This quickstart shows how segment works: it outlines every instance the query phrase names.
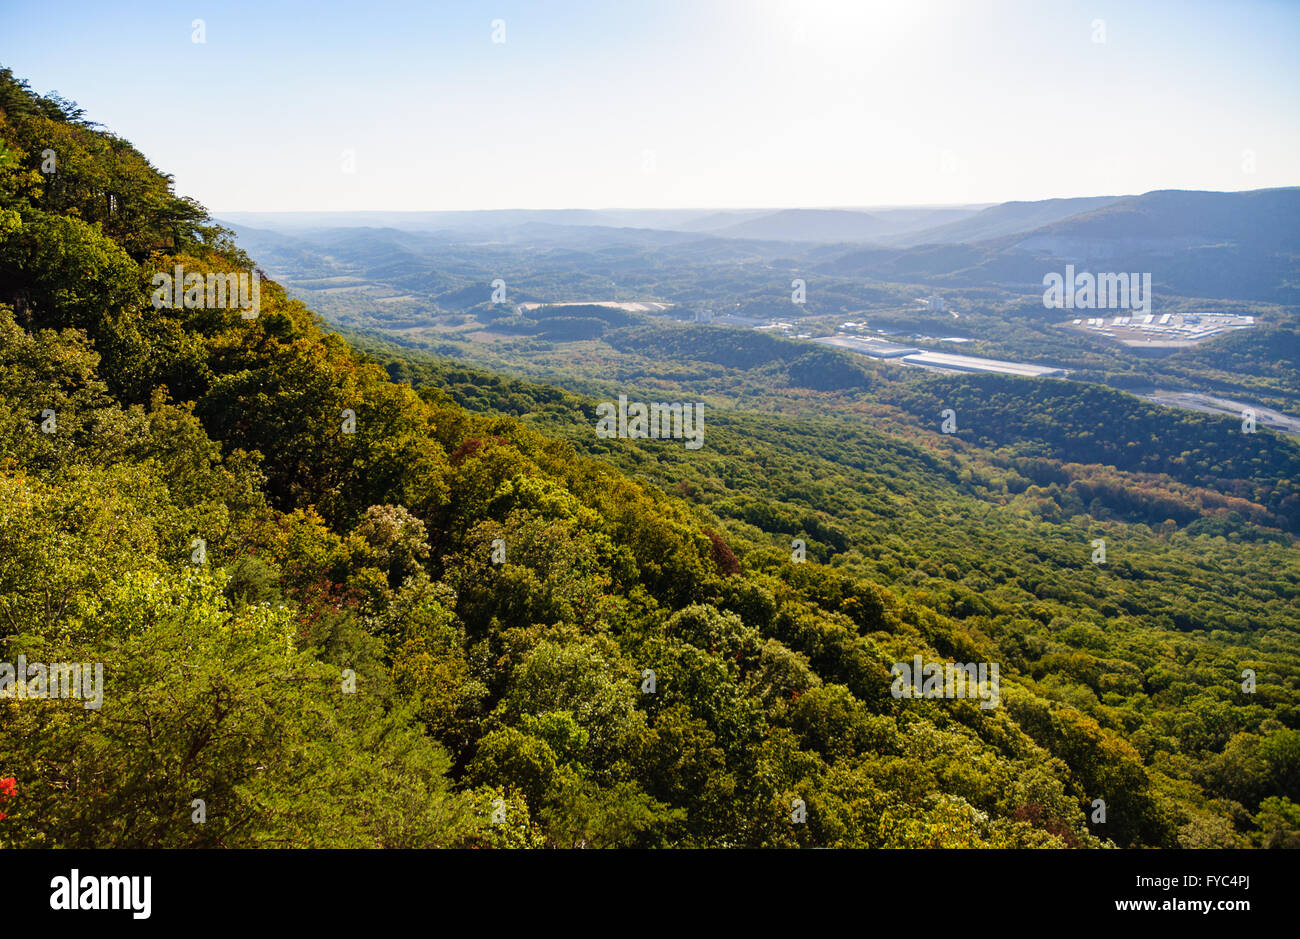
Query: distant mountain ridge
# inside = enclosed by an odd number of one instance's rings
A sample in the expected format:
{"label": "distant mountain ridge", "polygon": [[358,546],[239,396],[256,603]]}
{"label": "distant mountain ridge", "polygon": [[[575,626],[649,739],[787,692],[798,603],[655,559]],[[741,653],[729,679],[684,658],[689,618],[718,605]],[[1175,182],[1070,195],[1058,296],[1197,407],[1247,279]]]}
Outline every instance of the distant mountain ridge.
{"label": "distant mountain ridge", "polygon": [[224,222],[238,227],[290,233],[340,228],[392,229],[413,232],[478,233],[518,229],[524,226],[575,227],[654,230],[754,240],[832,243],[874,241],[953,222],[981,212],[983,206],[920,206],[866,210],[857,208],[711,209],[500,210],[405,212],[368,211],[350,212],[226,212],[217,214]]}
{"label": "distant mountain ridge", "polygon": [[926,244],[967,243],[1032,230],[1051,223],[1112,204],[1126,197],[1106,196],[1094,197],[1053,199],[1030,202],[1008,202],[990,207],[972,216],[903,236],[897,243],[906,246]]}
{"label": "distant mountain ridge", "polygon": [[[1084,212],[1072,214],[1032,229],[969,242],[860,249],[827,261],[820,268],[828,273],[884,280],[917,279],[938,285],[966,286],[989,283],[1022,288],[1039,283],[1043,274],[1069,263],[1105,271],[1151,271],[1158,293],[1178,296],[1252,300],[1293,304],[1300,298],[1300,187],[1231,193],[1165,190],[1115,199]],[[1048,209],[989,210],[990,226],[972,226],[970,231],[996,229],[1010,216],[1029,218]]]}
{"label": "distant mountain ridge", "polygon": [[711,234],[728,237],[807,242],[870,242],[887,240],[904,232],[931,225],[952,224],[974,213],[973,209],[946,209],[886,210],[880,213],[848,209],[788,209],[712,229]]}
{"label": "distant mountain ridge", "polygon": [[[1040,284],[1044,273],[1070,264],[1108,271],[1149,271],[1160,295],[1300,303],[1300,187],[1240,192],[1159,190],[1140,195],[1013,202],[983,208],[921,207],[894,209],[672,210],[522,210],[410,213],[232,213],[224,219],[271,267],[329,277],[354,274],[406,290],[434,283],[438,294],[497,276],[483,265],[485,257],[516,258],[524,250],[548,265],[572,251],[589,255],[578,267],[586,272],[583,290],[607,294],[618,285],[649,284],[646,272],[686,264],[791,262],[823,273],[873,282],[929,284],[938,287],[996,286],[1024,289]],[[461,271],[461,279],[443,277],[448,259]],[[430,268],[433,256],[440,257],[438,274]]]}
{"label": "distant mountain ridge", "polygon": [[1234,193],[1197,191],[1163,190],[1115,200],[1092,211],[1073,215],[1029,232],[1015,244],[1025,250],[1083,257],[1138,251],[1157,252],[1232,244],[1268,250],[1295,250],[1300,244],[1300,187]]}

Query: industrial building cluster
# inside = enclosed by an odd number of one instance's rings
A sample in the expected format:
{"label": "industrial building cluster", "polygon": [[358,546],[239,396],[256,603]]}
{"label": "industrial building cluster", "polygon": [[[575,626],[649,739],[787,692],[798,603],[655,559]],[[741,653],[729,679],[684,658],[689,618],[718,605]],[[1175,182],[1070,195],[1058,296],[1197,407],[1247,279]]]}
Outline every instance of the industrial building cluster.
{"label": "industrial building cluster", "polygon": [[1132,346],[1186,346],[1232,330],[1252,327],[1256,324],[1254,316],[1226,313],[1164,313],[1166,314],[1124,315],[1073,319],[1068,326],[1090,331]]}

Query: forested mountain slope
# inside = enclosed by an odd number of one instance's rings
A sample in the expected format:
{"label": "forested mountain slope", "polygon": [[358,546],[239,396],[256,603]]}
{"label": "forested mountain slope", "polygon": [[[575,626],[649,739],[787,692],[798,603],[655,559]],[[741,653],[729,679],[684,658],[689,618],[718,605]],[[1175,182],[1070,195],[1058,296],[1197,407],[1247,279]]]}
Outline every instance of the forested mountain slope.
{"label": "forested mountain slope", "polygon": [[[0,846],[1061,846],[1294,843],[1300,830],[1294,543],[1274,528],[1258,543],[1232,539],[1236,563],[1273,581],[1242,584],[1234,622],[1222,575],[1228,538],[1120,529],[1171,572],[1158,577],[1122,557],[1103,573],[1079,561],[1074,531],[1031,528],[1061,494],[1023,465],[991,476],[980,460],[888,434],[724,415],[697,454],[669,441],[596,440],[589,401],[440,364],[372,361],[270,281],[259,281],[259,307],[156,305],[155,273],[247,274],[252,262],[133,147],[0,70],[0,662],[102,663],[101,706],[40,697],[29,682],[0,691],[0,776],[17,780],[0,823]],[[1001,664],[1001,703],[892,696],[890,666],[914,658]],[[791,557],[791,533],[807,533],[808,559]],[[503,393],[530,407],[518,418],[502,412]],[[1241,669],[1258,671],[1258,690],[1242,693]],[[927,517],[931,541],[908,540]]]}
{"label": "forested mountain slope", "polygon": [[[695,455],[645,442],[593,440],[593,399],[444,363],[364,337],[357,339],[395,378],[444,389],[469,408],[514,414],[716,513],[744,568],[787,568],[792,538],[805,542],[810,558],[888,588],[905,603],[941,613],[961,643],[973,635],[992,641],[1002,662],[1034,680],[1037,694],[1078,711],[1132,743],[1159,788],[1208,812],[1243,819],[1241,797],[1260,782],[1248,759],[1262,734],[1244,730],[1241,671],[1275,674],[1293,690],[1297,673],[1296,610],[1300,592],[1300,554],[1282,519],[1231,490],[1250,481],[1260,457],[1281,458],[1284,482],[1298,451],[1285,437],[1247,437],[1229,420],[1161,410],[1109,389],[1063,383],[961,376],[889,382],[885,367],[866,388],[850,382],[829,393],[782,386],[780,349],[771,354],[776,365],[758,366],[739,349],[695,348],[706,360],[686,361],[688,351],[653,342],[653,362],[633,353],[585,367],[625,389],[673,375],[681,393],[746,385],[757,368],[770,389],[765,405],[795,414],[711,412],[709,446]],[[1239,844],[1225,820],[1193,813],[1180,824],[1179,844]],[[1171,467],[1186,481],[1141,467],[1165,439],[1190,447]],[[1266,735],[1294,725],[1294,689],[1259,729]],[[954,403],[961,414],[958,434],[937,433],[940,402]],[[1047,419],[1043,391],[1077,396]],[[1105,564],[1090,561],[1098,538],[1109,548]],[[919,426],[899,423],[899,408],[916,410]],[[649,384],[632,394],[656,401],[663,391]],[[755,336],[764,345],[800,346]],[[719,360],[739,367],[717,371]]]}

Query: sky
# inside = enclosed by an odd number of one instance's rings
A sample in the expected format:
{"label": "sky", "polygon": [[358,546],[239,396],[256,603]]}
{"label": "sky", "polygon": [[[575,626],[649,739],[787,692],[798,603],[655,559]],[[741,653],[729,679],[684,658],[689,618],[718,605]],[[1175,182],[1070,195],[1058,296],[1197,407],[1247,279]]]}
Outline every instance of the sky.
{"label": "sky", "polygon": [[1243,190],[1300,184],[1300,2],[1092,0],[723,0],[471,2],[216,2],[0,0],[0,62],[42,94],[57,90],[174,177],[177,190],[215,211],[294,211],[732,207],[852,207],[983,203],[1180,189]]}

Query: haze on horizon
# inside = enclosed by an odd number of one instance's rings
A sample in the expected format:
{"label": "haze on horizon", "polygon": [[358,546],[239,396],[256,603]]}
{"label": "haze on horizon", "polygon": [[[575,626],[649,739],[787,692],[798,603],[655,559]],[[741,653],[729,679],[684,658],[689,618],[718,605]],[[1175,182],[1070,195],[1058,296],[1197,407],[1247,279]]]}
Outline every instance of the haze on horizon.
{"label": "haze on horizon", "polygon": [[[1300,7],[1282,2],[1112,2],[744,0],[606,5],[590,0],[373,4],[215,2],[184,10],[158,0],[112,10],[90,2],[44,3],[16,0],[0,11],[0,60],[42,92],[59,91],[175,176],[177,193],[198,198],[218,215],[235,212],[455,211],[501,209],[858,208],[981,204],[1180,189],[1245,190],[1300,183],[1300,62]],[[204,43],[194,42],[194,18],[202,18]]]}

